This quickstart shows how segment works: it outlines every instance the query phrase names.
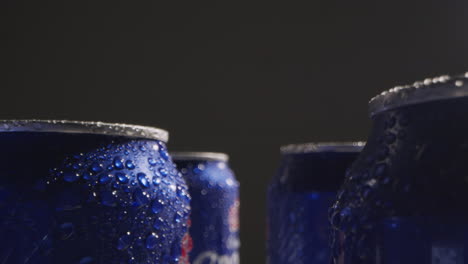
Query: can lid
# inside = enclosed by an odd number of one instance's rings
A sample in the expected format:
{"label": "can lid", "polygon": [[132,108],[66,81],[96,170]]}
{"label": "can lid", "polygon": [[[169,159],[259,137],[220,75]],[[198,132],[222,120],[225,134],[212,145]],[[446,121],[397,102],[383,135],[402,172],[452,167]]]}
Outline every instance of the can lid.
{"label": "can lid", "polygon": [[369,101],[369,113],[371,117],[381,112],[404,106],[439,100],[453,98],[463,97],[468,96],[468,72],[463,75],[452,77],[445,75],[434,78],[428,78],[422,81],[418,81],[412,84],[412,85],[398,86],[383,92],[373,98]]}
{"label": "can lid", "polygon": [[170,152],[171,157],[175,160],[210,160],[227,162],[229,160],[229,156],[228,155],[224,153],[214,152]]}
{"label": "can lid", "polygon": [[142,138],[158,140],[165,142],[168,142],[168,132],[162,129],[146,126],[132,125],[128,124],[110,123],[99,122],[81,121],[57,120],[32,120],[0,120],[0,132],[51,132],[83,134],[97,134],[117,136],[122,136],[136,138]]}
{"label": "can lid", "polygon": [[313,143],[293,144],[282,146],[279,151],[283,154],[301,154],[305,153],[326,152],[360,152],[365,145],[365,142],[358,141],[356,142],[323,142]]}

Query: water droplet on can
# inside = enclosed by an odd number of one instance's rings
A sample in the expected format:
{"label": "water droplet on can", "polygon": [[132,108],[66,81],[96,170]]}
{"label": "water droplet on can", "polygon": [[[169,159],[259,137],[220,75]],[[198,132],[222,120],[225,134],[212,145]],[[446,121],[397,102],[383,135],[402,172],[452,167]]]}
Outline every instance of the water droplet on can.
{"label": "water droplet on can", "polygon": [[145,173],[138,173],[137,176],[137,178],[140,184],[145,187],[149,187],[150,185],[150,184],[147,178]]}
{"label": "water droplet on can", "polygon": [[79,174],[78,174],[74,172],[65,172],[63,177],[66,182],[74,182],[78,180],[79,178]]}
{"label": "water droplet on can", "polygon": [[155,248],[158,242],[158,236],[155,234],[153,233],[147,237],[146,240],[146,247],[147,249],[151,249]]}
{"label": "water droplet on can", "polygon": [[123,250],[127,249],[132,241],[132,239],[131,235],[127,234],[122,236],[118,239],[117,245],[117,249],[119,250]]}
{"label": "water droplet on can", "polygon": [[119,170],[124,168],[123,159],[120,157],[118,156],[114,158],[113,163],[113,164],[116,169],[120,169]]}
{"label": "water droplet on can", "polygon": [[152,182],[153,180],[153,184],[156,186],[157,186],[161,183],[161,179],[158,177],[154,176]]}
{"label": "water droplet on can", "polygon": [[151,206],[151,209],[153,213],[157,214],[161,212],[163,210],[164,206],[163,202],[160,200],[154,200]]}
{"label": "water droplet on can", "polygon": [[121,183],[125,184],[129,182],[129,179],[126,174],[125,174],[121,172],[117,172],[116,174],[115,172],[115,175],[118,181]]}
{"label": "water droplet on can", "polygon": [[167,161],[169,158],[169,154],[166,149],[164,145],[161,142],[159,145],[159,153],[162,158]]}
{"label": "water droplet on can", "polygon": [[88,181],[92,179],[92,174],[88,172],[84,172],[83,175],[83,179],[87,180]]}
{"label": "water droplet on can", "polygon": [[148,157],[148,162],[151,166],[155,166],[157,163],[157,162],[154,158],[150,157],[149,159]]}
{"label": "water droplet on can", "polygon": [[110,175],[106,173],[103,173],[99,175],[99,182],[102,184],[106,184],[110,182],[111,180],[111,175]]}
{"label": "water droplet on can", "polygon": [[131,170],[135,169],[135,163],[134,165],[133,161],[129,160],[127,160],[125,164],[125,166],[128,167],[126,168]]}
{"label": "water droplet on can", "polygon": [[159,170],[158,170],[161,175],[165,177],[166,176],[168,175],[168,170],[164,168],[159,168]]}
{"label": "water droplet on can", "polygon": [[134,205],[138,207],[149,203],[149,199],[145,193],[139,188],[138,188],[133,192]]}
{"label": "water droplet on can", "polygon": [[97,162],[93,162],[91,165],[91,171],[96,172],[100,172],[104,169],[103,168],[101,164]]}
{"label": "water droplet on can", "polygon": [[180,212],[177,212],[174,216],[174,222],[176,223],[180,223],[182,218],[182,214],[181,216]]}
{"label": "water droplet on can", "polygon": [[156,230],[160,230],[162,227],[164,222],[162,218],[158,217],[158,218],[154,220],[153,226]]}

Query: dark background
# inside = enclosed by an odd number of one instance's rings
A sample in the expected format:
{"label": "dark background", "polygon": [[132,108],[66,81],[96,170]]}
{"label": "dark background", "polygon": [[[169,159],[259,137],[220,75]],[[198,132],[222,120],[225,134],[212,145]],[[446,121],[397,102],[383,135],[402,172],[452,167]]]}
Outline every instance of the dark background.
{"label": "dark background", "polygon": [[170,150],[187,150],[221,151],[231,154],[232,165],[242,186],[241,196],[242,263],[264,263],[265,193],[268,180],[275,172],[279,156],[278,147],[283,144],[316,141],[365,139],[370,123],[367,114],[367,101],[376,94],[395,85],[447,73],[461,73],[467,70],[468,1],[309,1],[301,3],[289,1],[278,4],[258,1],[245,4],[223,1],[218,3],[141,1],[22,1],[2,0],[0,4],[0,118],[28,118],[90,120],[144,124],[168,129],[171,133]]}

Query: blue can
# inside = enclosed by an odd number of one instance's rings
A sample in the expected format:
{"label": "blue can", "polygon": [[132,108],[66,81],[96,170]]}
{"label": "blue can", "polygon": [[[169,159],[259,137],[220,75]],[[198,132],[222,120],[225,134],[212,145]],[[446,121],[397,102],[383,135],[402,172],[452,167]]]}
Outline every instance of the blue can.
{"label": "blue can", "polygon": [[329,239],[329,226],[327,216],[328,210],[334,200],[338,189],[344,178],[347,167],[354,161],[364,144],[360,142],[351,142],[349,143],[312,143],[286,146],[281,148],[281,163],[277,174],[272,180],[268,188],[267,260],[269,264],[299,264],[304,263],[325,264],[330,262]]}
{"label": "blue can", "polygon": [[392,89],[372,99],[370,103],[370,114],[373,121],[373,127],[366,146],[362,153],[353,165],[329,214],[333,227],[333,263],[346,264],[350,263],[377,264],[397,263],[402,264],[416,263],[421,264],[457,264],[468,263],[468,180],[468,80],[467,75],[456,77],[443,76]]}
{"label": "blue can", "polygon": [[16,121],[0,121],[0,263],[18,264],[22,263],[41,264],[64,263],[76,264],[169,263],[187,263],[181,255],[183,246],[182,241],[187,232],[190,196],[185,182],[176,169],[166,149],[167,132],[156,128],[94,122],[20,120]]}
{"label": "blue can", "polygon": [[239,264],[239,258],[239,185],[232,170],[230,168],[228,162],[228,156],[223,153],[199,152],[177,152],[171,153],[175,162],[186,180],[189,187],[189,192],[192,198],[191,203],[192,212],[190,217],[191,221],[190,233],[192,241],[192,245],[193,249],[190,253],[190,263],[195,264],[211,264],[215,263],[232,264]]}

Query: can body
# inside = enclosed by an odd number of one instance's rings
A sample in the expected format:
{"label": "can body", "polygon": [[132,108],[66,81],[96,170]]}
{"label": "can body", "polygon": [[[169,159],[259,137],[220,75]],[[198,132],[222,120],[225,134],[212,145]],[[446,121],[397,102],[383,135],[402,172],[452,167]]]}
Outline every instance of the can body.
{"label": "can body", "polygon": [[268,191],[268,206],[267,255],[268,263],[272,264],[329,263],[330,259],[329,244],[329,226],[327,217],[329,208],[334,200],[338,188],[344,178],[346,169],[356,157],[362,147],[362,143],[349,143],[347,144],[315,144],[293,145],[282,148],[281,164],[277,174],[271,181]]}
{"label": "can body", "polygon": [[81,264],[100,263],[181,263],[182,237],[186,234],[189,211],[189,197],[186,184],[179,175],[167,152],[164,142],[154,139],[135,138],[124,136],[96,134],[85,128],[81,133],[63,133],[59,131],[39,131],[35,129],[18,132],[0,131],[0,263],[77,263]]}
{"label": "can body", "polygon": [[[468,88],[464,86],[464,78],[457,78],[415,89],[407,88],[390,92],[384,95],[382,109],[373,114],[373,130],[362,153],[353,165],[345,182],[331,210],[330,217],[333,227],[333,241],[334,263],[398,263],[402,264],[413,263],[429,264],[436,263],[450,263],[457,264],[468,263],[468,214],[466,210],[468,199],[468,184],[466,180],[468,152],[468,97],[449,95],[456,90],[458,95]],[[441,96],[449,92],[446,98],[432,98],[433,95]]]}
{"label": "can body", "polygon": [[192,249],[190,253],[190,263],[195,264],[217,263],[230,264],[239,264],[239,184],[234,175],[227,162],[227,156],[219,153],[173,153],[174,159],[179,169],[186,180],[189,187],[189,192],[192,198],[191,203],[192,212],[190,217],[191,221],[190,233],[192,241]]}

